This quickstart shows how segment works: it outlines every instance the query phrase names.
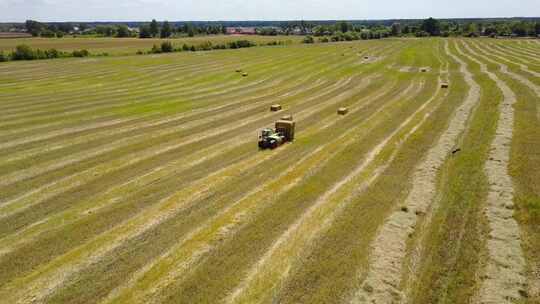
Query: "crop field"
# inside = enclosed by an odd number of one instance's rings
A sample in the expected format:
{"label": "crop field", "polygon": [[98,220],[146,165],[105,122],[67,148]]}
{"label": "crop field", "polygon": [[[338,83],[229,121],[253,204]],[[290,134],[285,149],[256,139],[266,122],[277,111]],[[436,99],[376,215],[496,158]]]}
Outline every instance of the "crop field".
{"label": "crop field", "polygon": [[111,38],[84,38],[86,37],[72,38],[68,37],[59,39],[41,38],[0,39],[0,51],[9,52],[13,51],[17,45],[25,44],[35,49],[40,49],[44,50],[51,49],[56,49],[62,51],[70,51],[83,49],[87,49],[91,54],[125,55],[132,55],[140,51],[146,52],[152,49],[153,45],[159,45],[165,41],[169,41],[177,47],[181,47],[184,43],[190,45],[199,45],[208,41],[214,44],[224,43],[239,40],[248,40],[259,44],[263,44],[275,41],[290,44],[297,43],[303,40],[298,36],[241,36],[233,35],[229,36],[221,35],[186,38],[168,39]]}
{"label": "crop field", "polygon": [[[540,303],[540,40],[457,39],[419,39],[388,39],[337,43],[303,44],[218,51],[0,63],[0,303],[481,303]],[[296,122],[296,139],[273,150],[258,150],[258,133],[288,113]],[[335,113],[340,106],[349,108],[346,116]],[[126,45],[109,46],[121,55]],[[271,112],[272,104],[281,104],[284,110]],[[73,48],[86,48],[84,39]]]}

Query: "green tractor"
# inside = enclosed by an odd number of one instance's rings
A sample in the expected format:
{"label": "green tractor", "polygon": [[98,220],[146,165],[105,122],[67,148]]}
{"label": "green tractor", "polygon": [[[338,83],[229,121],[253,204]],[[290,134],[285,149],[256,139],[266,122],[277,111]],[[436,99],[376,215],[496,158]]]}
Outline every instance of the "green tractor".
{"label": "green tractor", "polygon": [[274,149],[287,142],[291,142],[294,140],[294,136],[295,122],[291,120],[278,120],[275,125],[275,130],[270,128],[266,128],[261,131],[261,135],[259,137],[258,145],[260,149]]}

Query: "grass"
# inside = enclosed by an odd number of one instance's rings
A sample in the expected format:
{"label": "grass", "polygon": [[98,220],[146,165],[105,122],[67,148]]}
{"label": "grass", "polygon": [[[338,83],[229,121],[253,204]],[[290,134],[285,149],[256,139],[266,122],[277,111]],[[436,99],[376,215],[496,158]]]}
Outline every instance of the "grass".
{"label": "grass", "polygon": [[0,51],[13,51],[17,45],[26,44],[33,48],[40,49],[49,49],[54,48],[63,51],[71,51],[75,50],[86,49],[92,54],[99,54],[106,53],[110,55],[131,55],[136,54],[138,50],[145,51],[150,51],[153,45],[160,45],[165,41],[171,41],[175,46],[180,47],[184,44],[193,45],[199,45],[208,41],[214,44],[218,44],[240,40],[249,40],[259,44],[263,44],[275,41],[290,44],[300,43],[303,38],[298,36],[232,36],[218,35],[214,36],[166,39],[150,39],[128,38],[88,38],[82,37],[74,38],[70,37],[58,38],[26,38],[0,39]]}
{"label": "grass", "polygon": [[[68,38],[0,40],[0,50],[25,42],[36,48],[89,49],[92,53],[109,52],[114,57],[0,63],[0,297],[10,302],[79,303],[145,303],[151,301],[182,303],[222,303],[253,274],[254,282],[246,285],[236,302],[327,303],[346,302],[361,285],[369,265],[370,243],[390,213],[401,208],[411,186],[412,172],[447,127],[452,113],[463,101],[467,88],[456,63],[443,53],[444,39],[395,39],[307,45],[295,41],[287,46],[126,57],[159,41],[134,39]],[[413,303],[465,303],[475,294],[485,252],[486,225],[481,213],[487,189],[483,168],[496,125],[500,91],[475,65],[462,56],[482,88],[482,100],[459,143],[463,151],[447,159],[439,174],[437,193],[439,200],[431,223],[411,236],[409,250],[419,245],[424,255],[417,272],[404,274],[401,288],[409,290]],[[490,64],[490,68],[518,94],[511,167],[516,192],[516,217],[524,234],[526,256],[531,269],[540,262],[538,227],[540,215],[537,169],[539,120],[536,95],[520,83],[503,74]],[[257,132],[285,114],[292,114],[297,123],[296,141],[272,151],[257,151]],[[538,83],[518,62],[535,71],[536,64],[527,60],[534,47],[514,46],[511,41],[480,40],[471,45],[475,50],[488,46],[498,49],[490,59],[508,58],[509,70]],[[439,59],[450,62],[450,89],[438,90]],[[210,39],[217,42],[239,37],[216,37],[173,40],[180,43]],[[363,170],[354,171],[375,148],[381,149]],[[269,111],[270,104],[281,103],[285,109],[277,114]],[[337,107],[349,107],[348,115],[337,116]],[[259,42],[289,37],[252,37]],[[364,54],[378,59],[370,63],[362,60]],[[431,67],[427,73],[419,73],[419,67]],[[236,68],[250,73],[242,78]],[[298,223],[291,236],[285,233]],[[337,184],[353,174],[346,184]],[[316,213],[307,213],[316,203]],[[357,192],[371,178],[369,186]]]}

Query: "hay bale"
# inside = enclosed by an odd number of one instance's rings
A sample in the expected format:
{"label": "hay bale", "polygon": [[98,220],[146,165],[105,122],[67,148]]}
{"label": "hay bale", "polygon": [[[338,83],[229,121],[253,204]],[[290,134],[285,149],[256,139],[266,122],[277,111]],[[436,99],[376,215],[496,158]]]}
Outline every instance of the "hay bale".
{"label": "hay bale", "polygon": [[243,73],[242,75],[243,77],[247,77],[248,75],[248,73]]}
{"label": "hay bale", "polygon": [[364,56],[364,59],[367,60],[369,59],[369,56]]}
{"label": "hay bale", "polygon": [[276,112],[282,110],[282,106],[278,104],[273,104],[275,105],[271,105],[270,109],[272,112]]}
{"label": "hay bale", "polygon": [[442,83],[441,86],[441,88],[448,88],[449,86],[449,84],[447,83]]}
{"label": "hay bale", "polygon": [[242,72],[242,69],[236,69],[237,74],[238,73]]}
{"label": "hay bale", "polygon": [[293,121],[293,119],[292,115],[285,115],[283,116],[282,116],[281,120],[288,121]]}
{"label": "hay bale", "polygon": [[419,70],[423,73],[424,73],[428,71],[427,68],[422,68]]}
{"label": "hay bale", "polygon": [[349,111],[348,108],[344,107],[340,107],[342,108],[339,108],[337,112],[339,116],[340,115],[346,115],[348,112]]}

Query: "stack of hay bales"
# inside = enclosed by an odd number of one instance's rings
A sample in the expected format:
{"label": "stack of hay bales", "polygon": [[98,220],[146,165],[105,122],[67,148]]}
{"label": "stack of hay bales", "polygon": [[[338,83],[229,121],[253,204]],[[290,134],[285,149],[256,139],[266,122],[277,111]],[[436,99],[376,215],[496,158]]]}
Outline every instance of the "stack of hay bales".
{"label": "stack of hay bales", "polygon": [[344,107],[340,107],[342,108],[339,108],[337,112],[339,116],[340,115],[345,115],[349,112],[348,108]]}
{"label": "stack of hay bales", "polygon": [[275,105],[271,105],[270,109],[272,112],[276,112],[282,110],[282,106],[278,104],[273,104]]}

